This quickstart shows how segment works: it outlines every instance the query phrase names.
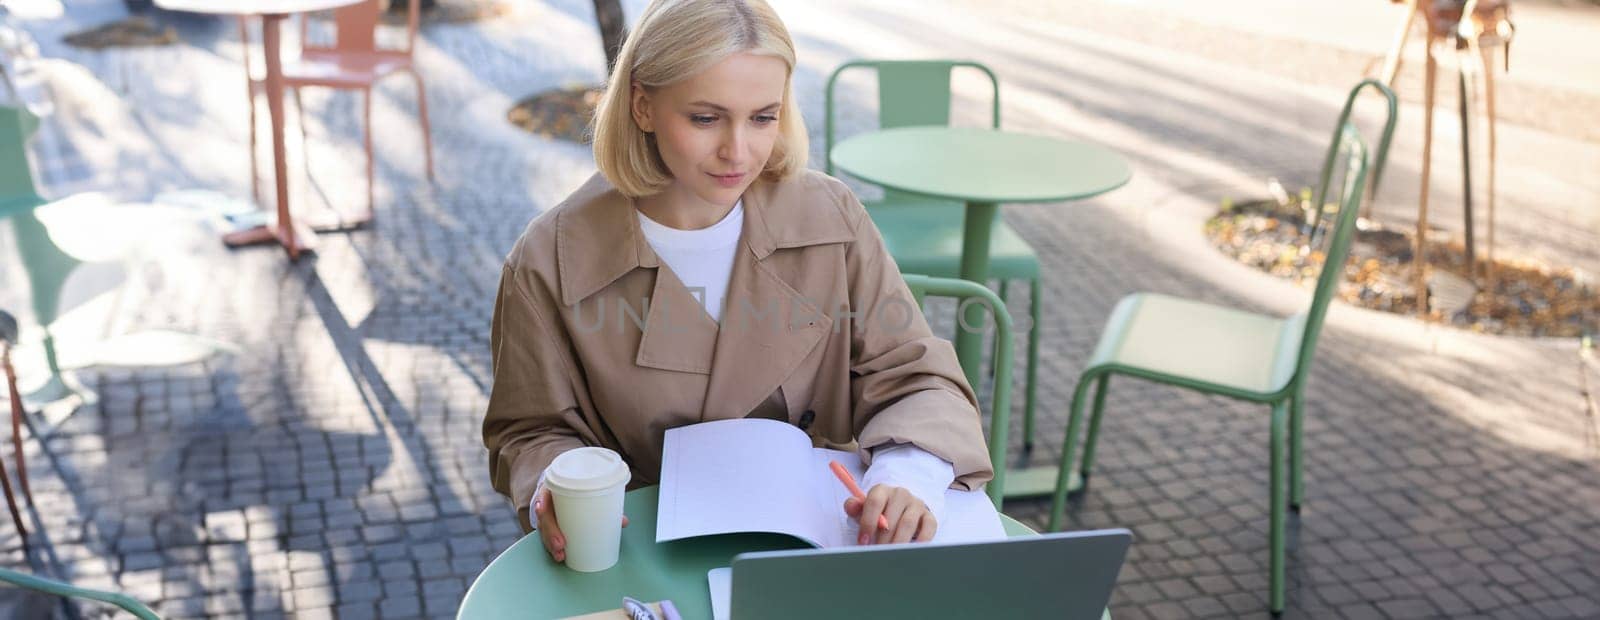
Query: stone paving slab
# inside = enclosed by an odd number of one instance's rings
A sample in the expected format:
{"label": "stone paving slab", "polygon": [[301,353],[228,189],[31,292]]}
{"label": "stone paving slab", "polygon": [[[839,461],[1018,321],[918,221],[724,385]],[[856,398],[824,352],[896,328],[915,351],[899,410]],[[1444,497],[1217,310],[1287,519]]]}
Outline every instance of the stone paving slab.
{"label": "stone paving slab", "polygon": [[[449,617],[476,573],[518,536],[510,508],[489,488],[478,430],[488,385],[487,326],[500,262],[526,222],[592,173],[588,149],[513,132],[503,115],[514,99],[543,88],[598,80],[603,66],[587,2],[520,3],[501,21],[425,29],[419,53],[429,92],[440,184],[424,183],[411,86],[398,78],[377,90],[378,217],[368,230],[323,237],[319,255],[292,265],[270,247],[229,252],[213,244],[152,249],[111,323],[120,329],[172,327],[232,342],[239,352],[176,369],[90,369],[79,374],[102,398],[26,449],[40,506],[31,516],[49,538],[26,556],[12,532],[0,532],[2,564],[125,591],[173,617]],[[1583,448],[1574,343],[1488,338],[1336,305],[1310,385],[1307,430],[1308,506],[1290,525],[1290,617],[1593,617],[1600,605],[1600,493],[1595,452]],[[1308,184],[1343,90],[1320,83],[1287,87],[1280,77],[1041,19],[946,5],[829,2],[779,4],[801,50],[795,88],[814,135],[821,130],[822,84],[831,68],[849,57],[954,55],[982,59],[1001,74],[1006,127],[1117,144],[1138,170],[1130,186],[1083,204],[1006,207],[1005,213],[1045,261],[1039,462],[1054,462],[1074,379],[1118,297],[1145,289],[1285,315],[1303,305],[1306,292],[1228,261],[1205,245],[1198,226],[1220,197],[1255,192],[1267,176]],[[1138,537],[1112,605],[1117,618],[1264,616],[1266,584],[1266,412],[1258,408],[1124,380],[1112,387],[1093,486],[1068,511],[1071,528],[1130,527]],[[60,32],[118,14],[120,2],[75,2],[61,21],[29,24],[52,60],[49,79],[59,109],[34,149],[50,195],[103,189],[137,202],[169,189],[204,187],[247,196],[244,97],[231,21],[185,21],[185,47],[143,53],[80,52],[55,43]],[[308,90],[308,165],[295,160],[295,195],[314,207],[364,199],[357,99]],[[1595,198],[1593,176],[1578,173],[1596,146],[1531,130],[1506,132],[1504,146],[1543,175],[1507,175],[1505,204],[1541,206]],[[1572,250],[1585,228],[1547,224],[1575,214],[1557,209],[1520,231],[1525,245]],[[846,81],[844,131],[870,128],[871,83]],[[974,125],[986,109],[980,83],[958,79],[957,119]],[[1007,513],[1041,526],[1048,502],[1010,502]],[[16,275],[0,268],[0,304],[14,305]],[[1240,38],[1259,55],[1282,43]],[[1133,14],[1096,4],[1106,19]],[[949,310],[934,307],[936,323],[948,326]],[[1415,174],[1397,165],[1392,180]]]}

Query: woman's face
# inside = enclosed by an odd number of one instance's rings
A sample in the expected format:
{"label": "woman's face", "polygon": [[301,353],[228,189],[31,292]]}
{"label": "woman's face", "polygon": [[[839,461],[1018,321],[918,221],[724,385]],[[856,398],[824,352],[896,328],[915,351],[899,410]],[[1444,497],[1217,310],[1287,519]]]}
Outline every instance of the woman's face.
{"label": "woman's face", "polygon": [[641,129],[654,133],[658,151],[674,179],[667,191],[675,205],[731,207],[765,167],[779,134],[778,116],[787,81],[787,66],[780,58],[742,53],[730,56],[697,75],[673,84],[648,90],[635,83],[633,90],[632,113]]}

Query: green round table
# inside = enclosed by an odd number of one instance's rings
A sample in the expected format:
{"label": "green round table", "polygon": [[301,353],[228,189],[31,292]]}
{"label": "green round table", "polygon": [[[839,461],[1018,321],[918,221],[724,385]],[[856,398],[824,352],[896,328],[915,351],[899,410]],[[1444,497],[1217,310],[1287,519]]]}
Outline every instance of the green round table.
{"label": "green round table", "polygon": [[[685,619],[712,618],[707,573],[710,569],[729,566],[735,555],[746,552],[803,548],[807,545],[792,537],[773,534],[741,534],[705,537],[656,544],[655,540],[658,488],[653,486],[628,492],[624,509],[632,524],[624,529],[618,565],[598,573],[579,573],[549,559],[537,534],[526,535],[494,559],[474,581],[456,614],[459,619],[558,618],[620,608],[623,595],[649,602],[670,599]],[[1001,514],[1004,529],[1010,536],[1037,535],[1029,527]]]}
{"label": "green round table", "polygon": [[[987,128],[928,126],[895,128],[856,135],[837,144],[831,152],[832,163],[849,174],[884,187],[939,199],[966,202],[960,278],[984,284],[988,280],[991,230],[998,204],[1061,202],[1089,198],[1120,187],[1131,178],[1131,168],[1122,156],[1107,147],[1045,136],[1001,131]],[[969,383],[977,386],[982,332],[976,329],[958,329],[955,347]],[[978,307],[968,307],[962,319],[963,326],[981,325],[983,311]]]}

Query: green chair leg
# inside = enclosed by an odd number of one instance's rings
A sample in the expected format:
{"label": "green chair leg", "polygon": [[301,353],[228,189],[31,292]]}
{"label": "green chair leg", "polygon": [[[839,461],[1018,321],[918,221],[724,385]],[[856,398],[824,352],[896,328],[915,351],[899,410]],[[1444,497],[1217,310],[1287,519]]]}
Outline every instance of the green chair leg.
{"label": "green chair leg", "polygon": [[1040,320],[1042,307],[1040,278],[1036,277],[1030,281],[1030,323],[1028,332],[1027,373],[1025,381],[1025,394],[1023,451],[1025,456],[1031,452],[1033,437],[1039,345],[1042,331]]}
{"label": "green chair leg", "polygon": [[1093,461],[1105,401],[1108,389],[1110,373],[1100,376],[1096,382],[1096,392],[1085,443],[1084,453],[1079,473],[1083,484],[1087,485]]}
{"label": "green chair leg", "polygon": [[1069,420],[1062,445],[1061,459],[1059,464],[1051,514],[1048,526],[1048,531],[1059,531],[1064,512],[1070,481],[1078,427],[1082,420],[1084,401],[1091,383],[1095,376],[1091,373],[1085,373],[1079,380],[1074,392],[1069,415]]}
{"label": "green chair leg", "polygon": [[1270,530],[1269,535],[1270,557],[1269,563],[1270,581],[1270,607],[1273,613],[1281,613],[1285,603],[1285,551],[1286,544],[1285,475],[1287,467],[1285,455],[1287,441],[1285,428],[1288,416],[1287,403],[1281,402],[1273,406],[1271,423],[1269,491],[1270,503]]}
{"label": "green chair leg", "polygon": [[1304,400],[1301,388],[1290,400],[1289,434],[1290,474],[1290,508],[1296,512],[1300,510],[1304,500],[1303,462],[1303,406]]}

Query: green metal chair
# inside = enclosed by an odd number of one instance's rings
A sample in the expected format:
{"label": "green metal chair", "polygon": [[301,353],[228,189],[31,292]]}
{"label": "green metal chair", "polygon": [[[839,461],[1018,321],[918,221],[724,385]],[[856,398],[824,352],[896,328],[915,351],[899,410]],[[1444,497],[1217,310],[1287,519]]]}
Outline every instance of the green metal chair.
{"label": "green metal chair", "polygon": [[6,569],[0,569],[0,581],[21,587],[64,597],[92,600],[114,605],[142,620],[160,620],[159,616],[142,603],[122,593],[107,592],[83,588],[62,582],[38,577]]}
{"label": "green metal chair", "polygon": [[1004,494],[1007,453],[1009,439],[1010,393],[1012,367],[1013,325],[1000,297],[986,287],[970,281],[953,278],[938,278],[915,274],[902,274],[919,307],[927,295],[962,299],[975,299],[986,306],[996,324],[996,363],[994,367],[994,389],[992,397],[989,437],[989,449],[994,475],[986,490],[997,510],[1001,508]]}
{"label": "green metal chair", "polygon": [[[1074,474],[1070,469],[1083,408],[1091,385],[1096,390],[1081,465],[1076,475],[1087,483],[1110,376],[1125,375],[1270,406],[1270,607],[1275,614],[1283,609],[1285,600],[1285,508],[1297,511],[1303,500],[1302,416],[1304,389],[1325,315],[1342,275],[1369,172],[1375,189],[1389,147],[1397,115],[1395,94],[1378,81],[1365,80],[1352,89],[1341,112],[1322,168],[1311,237],[1316,240],[1337,160],[1345,159],[1344,177],[1331,227],[1322,234],[1327,256],[1308,310],[1283,319],[1156,294],[1140,293],[1123,298],[1114,308],[1100,340],[1075,388],[1059,467],[1049,528],[1055,532],[1061,525],[1065,503]],[[1387,98],[1387,117],[1374,161],[1349,117],[1356,97],[1369,86]],[[1289,477],[1286,502],[1284,476]]]}
{"label": "green metal chair", "polygon": [[[878,78],[879,126],[884,129],[909,126],[949,125],[950,117],[952,71],[962,67],[980,69],[989,79],[993,87],[992,127],[1000,128],[1000,109],[998,79],[992,70],[976,62],[944,60],[859,60],[846,63],[834,70],[826,83],[824,147],[826,173],[834,174],[831,152],[835,137],[834,91],[839,76],[849,68],[875,69]],[[902,272],[945,278],[959,278],[965,205],[959,202],[938,200],[885,188],[883,200],[866,203],[867,210],[884,239],[885,245]],[[990,248],[991,275],[1001,281],[999,298],[1007,298],[1009,280],[1027,280],[1030,287],[1030,326],[1024,412],[1024,453],[1032,447],[1035,389],[1041,307],[1040,269],[1036,251],[996,213]]]}
{"label": "green metal chair", "polygon": [[26,143],[38,128],[39,119],[22,106],[0,105],[0,210],[9,210],[15,208],[30,208],[46,202],[36,191],[27,161]]}
{"label": "green metal chair", "polygon": [[26,143],[38,127],[38,119],[25,108],[0,105],[0,220],[10,219],[16,233],[16,245],[30,285],[33,308],[37,322],[46,328],[43,343],[51,379],[50,392],[64,390],[53,337],[47,327],[58,315],[62,290],[68,275],[81,262],[64,252],[53,243],[45,227],[35,216],[35,208],[51,203],[39,195],[28,163]]}

